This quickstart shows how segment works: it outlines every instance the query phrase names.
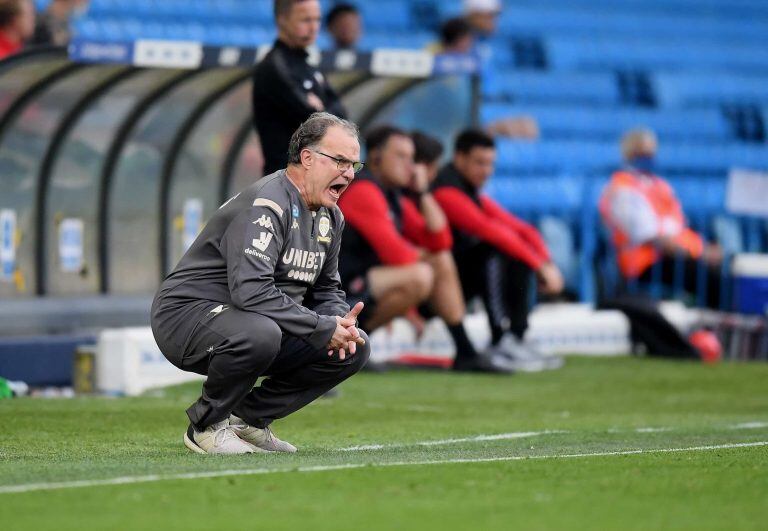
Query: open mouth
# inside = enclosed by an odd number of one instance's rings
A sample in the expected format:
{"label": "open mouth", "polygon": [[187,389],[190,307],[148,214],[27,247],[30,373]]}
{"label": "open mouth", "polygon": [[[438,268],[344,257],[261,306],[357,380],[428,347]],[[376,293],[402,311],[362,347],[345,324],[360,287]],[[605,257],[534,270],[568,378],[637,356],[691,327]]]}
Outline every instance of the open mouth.
{"label": "open mouth", "polygon": [[340,183],[335,184],[330,186],[330,191],[331,195],[338,199],[346,187],[346,184]]}

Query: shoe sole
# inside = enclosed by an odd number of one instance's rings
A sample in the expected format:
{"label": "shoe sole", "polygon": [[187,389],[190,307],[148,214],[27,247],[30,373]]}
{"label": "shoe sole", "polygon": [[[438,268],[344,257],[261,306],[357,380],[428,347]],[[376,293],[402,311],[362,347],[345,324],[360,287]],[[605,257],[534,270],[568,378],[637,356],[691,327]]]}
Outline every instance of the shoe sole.
{"label": "shoe sole", "polygon": [[193,441],[189,437],[187,432],[185,432],[183,438],[184,443],[187,448],[191,451],[198,454],[207,454],[207,452],[201,448]]}

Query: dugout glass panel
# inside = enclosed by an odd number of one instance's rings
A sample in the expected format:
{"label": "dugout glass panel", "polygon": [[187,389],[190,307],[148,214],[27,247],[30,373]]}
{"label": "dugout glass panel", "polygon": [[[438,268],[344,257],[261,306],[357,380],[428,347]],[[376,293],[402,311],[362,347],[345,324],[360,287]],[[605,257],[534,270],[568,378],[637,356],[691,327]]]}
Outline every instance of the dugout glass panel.
{"label": "dugout glass panel", "polygon": [[[47,292],[52,295],[95,294],[99,292],[101,269],[99,249],[100,217],[98,210],[105,158],[119,126],[145,94],[158,85],[177,75],[176,70],[142,70],[123,80],[90,103],[86,112],[80,116],[63,142],[52,168],[46,207],[47,212],[46,221],[49,235],[46,240],[48,260],[47,265]],[[61,220],[79,220],[83,227],[81,246],[80,250],[68,248],[62,238],[66,239],[68,235],[62,232]],[[80,256],[61,257],[62,252],[71,252]],[[79,259],[80,268],[73,267],[75,259]]]}
{"label": "dugout glass panel", "polygon": [[0,143],[0,179],[3,192],[0,196],[0,210],[13,210],[16,218],[15,239],[15,260],[17,269],[12,282],[0,282],[0,297],[34,295],[38,289],[36,276],[37,270],[36,258],[38,227],[38,193],[40,189],[39,177],[43,161],[62,119],[79,100],[84,91],[101,82],[123,67],[94,67],[75,70],[59,79],[27,102],[25,106],[7,125]]}
{"label": "dugout glass panel", "polygon": [[109,292],[117,294],[152,294],[157,288],[161,279],[160,242],[160,202],[162,178],[165,161],[174,139],[190,113],[206,96],[220,87],[226,75],[221,69],[203,72],[181,83],[154,104],[137,123],[126,141],[112,176],[108,202],[108,256]]}
{"label": "dugout glass panel", "polygon": [[18,98],[37,82],[69,64],[66,56],[62,53],[46,53],[29,57],[24,60],[14,60],[0,66],[0,115],[4,114]]}
{"label": "dugout glass panel", "polygon": [[[221,204],[220,195],[225,159],[240,128],[240,121],[244,109],[250,108],[251,84],[243,82],[225,95],[208,110],[191,132],[175,160],[174,169],[169,186],[170,193],[169,206],[171,225],[169,235],[169,266],[174,267],[202,227]],[[194,209],[199,209],[199,217]],[[199,221],[198,227],[193,225]]]}
{"label": "dugout glass panel", "polygon": [[419,130],[441,140],[445,148],[446,155],[450,152],[456,135],[473,122],[473,104],[475,95],[472,80],[469,76],[446,76],[428,79],[412,86],[396,96],[375,113],[367,123],[361,125],[367,130],[377,125],[394,124],[406,130]]}

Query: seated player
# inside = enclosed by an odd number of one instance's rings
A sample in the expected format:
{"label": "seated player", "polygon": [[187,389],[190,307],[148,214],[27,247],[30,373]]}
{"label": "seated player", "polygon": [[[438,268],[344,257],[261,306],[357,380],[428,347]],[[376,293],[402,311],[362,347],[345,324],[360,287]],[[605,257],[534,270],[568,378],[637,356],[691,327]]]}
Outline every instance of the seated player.
{"label": "seated player", "polygon": [[482,296],[489,321],[492,348],[514,360],[516,368],[523,371],[535,371],[562,366],[561,358],[543,356],[522,341],[528,326],[530,277],[535,273],[542,294],[553,295],[561,293],[564,286],[563,278],[557,266],[552,262],[546,245],[536,229],[508,212],[480,190],[493,173],[496,155],[495,143],[492,137],[480,130],[469,129],[460,133],[455,143],[452,162],[441,170],[433,186],[434,196],[447,217],[453,233],[454,242],[453,251],[466,301],[477,296]]}
{"label": "seated player", "polygon": [[635,129],[624,135],[621,145],[622,153],[626,166],[613,174],[601,197],[599,205],[602,218],[610,232],[617,255],[618,267],[625,279],[651,280],[652,266],[658,262],[661,268],[661,282],[670,285],[674,282],[676,256],[680,256],[683,269],[683,282],[685,289],[691,292],[695,292],[699,263],[703,261],[706,270],[707,294],[706,300],[708,307],[719,308],[721,249],[716,245],[705,243],[699,235],[687,226],[681,206],[670,185],[662,178],[655,174],[654,162],[658,144],[655,134],[651,130]]}
{"label": "seated player", "polygon": [[349,302],[365,301],[366,311],[362,316],[361,327],[370,332],[426,302],[432,311],[444,320],[455,343],[456,351],[453,369],[463,371],[511,372],[511,365],[501,356],[477,353],[467,336],[463,323],[465,308],[455,264],[451,255],[451,235],[445,216],[430,192],[426,167],[414,164],[414,143],[406,132],[391,126],[382,126],[371,132],[366,139],[368,172],[364,172],[352,183],[338,203],[347,221],[340,257],[340,274]]}

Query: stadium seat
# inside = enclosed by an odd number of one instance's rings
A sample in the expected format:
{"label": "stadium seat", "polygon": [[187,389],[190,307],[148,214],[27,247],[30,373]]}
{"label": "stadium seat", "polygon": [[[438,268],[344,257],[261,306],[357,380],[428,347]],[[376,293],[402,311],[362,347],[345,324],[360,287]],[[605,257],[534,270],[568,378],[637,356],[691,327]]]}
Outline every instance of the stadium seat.
{"label": "stadium seat", "polygon": [[509,70],[496,73],[483,83],[483,98],[487,101],[504,101],[518,103],[561,103],[591,105],[617,105],[620,101],[615,76],[609,73],[553,72],[524,72]]}
{"label": "stadium seat", "polygon": [[535,118],[539,125],[544,139],[573,139],[617,141],[627,129],[642,126],[655,130],[663,142],[668,140],[681,141],[721,142],[733,139],[733,135],[722,113],[718,109],[695,110],[667,110],[661,111],[638,108],[594,108],[576,105],[556,105],[487,103],[481,106],[481,122],[486,123],[508,116],[527,115]]}

